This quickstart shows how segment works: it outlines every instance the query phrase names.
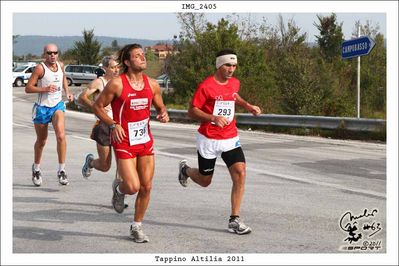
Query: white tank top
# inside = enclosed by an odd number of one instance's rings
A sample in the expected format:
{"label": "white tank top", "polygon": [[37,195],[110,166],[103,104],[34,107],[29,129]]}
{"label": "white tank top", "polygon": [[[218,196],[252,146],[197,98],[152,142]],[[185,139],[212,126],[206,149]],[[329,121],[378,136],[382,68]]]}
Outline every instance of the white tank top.
{"label": "white tank top", "polygon": [[57,67],[56,73],[51,70],[42,62],[41,64],[44,69],[44,74],[42,78],[38,80],[38,87],[46,87],[53,83],[57,87],[57,91],[52,93],[48,92],[43,92],[38,94],[38,97],[36,103],[41,106],[53,107],[57,105],[62,99],[63,81],[63,72],[59,63],[56,61]]}
{"label": "white tank top", "polygon": [[[101,77],[98,78],[101,79],[102,83],[102,84],[103,85],[98,88],[99,92],[99,93],[95,95],[94,100],[98,100],[96,99],[98,98],[100,93],[104,90],[104,88],[108,82],[105,78],[101,76]],[[105,110],[107,114],[110,118],[113,118],[113,116],[111,104],[107,105],[109,106],[104,107]],[[98,119],[100,119],[97,116],[95,117]]]}

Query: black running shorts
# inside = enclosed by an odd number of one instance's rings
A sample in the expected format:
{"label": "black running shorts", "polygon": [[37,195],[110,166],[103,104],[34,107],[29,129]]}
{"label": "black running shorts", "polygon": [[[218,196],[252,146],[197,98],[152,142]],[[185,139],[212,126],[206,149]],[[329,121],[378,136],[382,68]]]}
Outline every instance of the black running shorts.
{"label": "black running shorts", "polygon": [[[220,155],[228,168],[234,164],[238,162],[241,162],[245,163],[245,157],[243,151],[241,147],[238,147],[234,149],[226,152],[224,152]],[[206,176],[213,175],[216,161],[216,158],[211,159],[207,159],[201,156],[199,152],[197,150],[198,159],[199,171],[201,174]]]}
{"label": "black running shorts", "polygon": [[104,146],[109,146],[111,145],[110,136],[110,130],[108,125],[103,122],[99,120],[97,120],[93,127],[92,132],[90,138],[96,141],[99,145]]}

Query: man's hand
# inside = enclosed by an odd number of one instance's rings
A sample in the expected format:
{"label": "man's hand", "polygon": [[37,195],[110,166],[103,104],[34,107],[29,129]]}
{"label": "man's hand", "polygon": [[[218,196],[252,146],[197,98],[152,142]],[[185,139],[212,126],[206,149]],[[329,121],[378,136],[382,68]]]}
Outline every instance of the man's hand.
{"label": "man's hand", "polygon": [[58,91],[58,87],[56,85],[52,84],[51,84],[46,87],[44,87],[42,88],[44,92],[53,93]]}
{"label": "man's hand", "polygon": [[248,112],[250,112],[255,116],[257,116],[261,114],[261,109],[257,106],[248,104],[247,107]]}
{"label": "man's hand", "polygon": [[167,111],[165,111],[167,110],[163,111],[158,114],[157,113],[156,119],[160,121],[161,123],[165,123],[169,122],[169,117]]}
{"label": "man's hand", "polygon": [[120,124],[115,124],[115,128],[113,130],[112,128],[111,136],[113,141],[117,143],[121,143],[122,141],[126,136],[126,135],[123,129]]}
{"label": "man's hand", "polygon": [[224,116],[213,116],[213,117],[211,122],[215,124],[217,126],[221,128],[222,128],[230,123]]}
{"label": "man's hand", "polygon": [[74,95],[68,92],[66,95],[68,100],[70,101],[68,102],[72,102],[74,99]]}

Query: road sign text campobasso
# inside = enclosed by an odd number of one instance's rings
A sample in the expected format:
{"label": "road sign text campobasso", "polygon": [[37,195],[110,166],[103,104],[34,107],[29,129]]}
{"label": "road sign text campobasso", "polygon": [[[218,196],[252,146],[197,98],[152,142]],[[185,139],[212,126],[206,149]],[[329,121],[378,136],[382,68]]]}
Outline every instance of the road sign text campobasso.
{"label": "road sign text campobasso", "polygon": [[343,47],[343,53],[348,53],[355,52],[355,51],[368,49],[368,44],[367,42],[363,42],[361,43],[355,44]]}

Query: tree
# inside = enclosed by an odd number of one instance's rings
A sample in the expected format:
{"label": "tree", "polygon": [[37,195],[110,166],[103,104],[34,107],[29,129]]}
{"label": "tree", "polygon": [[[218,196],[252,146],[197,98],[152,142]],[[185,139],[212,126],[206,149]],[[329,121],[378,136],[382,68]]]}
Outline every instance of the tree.
{"label": "tree", "polygon": [[320,34],[315,36],[320,49],[321,54],[326,60],[330,61],[337,57],[341,56],[341,45],[344,40],[342,29],[342,23],[337,24],[336,18],[336,14],[333,13],[329,16],[324,17],[317,15],[318,21],[319,19],[319,24],[314,23],[313,25],[319,30]]}
{"label": "tree", "polygon": [[121,47],[118,44],[117,40],[113,40],[111,43],[111,46],[105,47],[102,50],[102,55],[103,57],[106,56],[116,55],[118,51]]}
{"label": "tree", "polygon": [[282,56],[277,64],[278,68],[276,69],[278,86],[281,92],[281,105],[284,112],[285,113],[296,115],[323,115],[323,102],[329,93],[328,88],[321,86],[323,84],[320,80],[320,71],[319,66],[311,55],[309,49],[305,47],[298,47],[294,50],[292,50],[290,55]]}
{"label": "tree", "polygon": [[342,29],[342,23],[338,24],[336,20],[336,16],[333,12],[330,16],[324,16],[317,15],[317,17],[319,24],[315,23],[313,24],[319,31],[319,35],[315,35],[318,45],[315,49],[316,52],[315,59],[320,69],[319,76],[319,85],[325,92],[328,96],[323,101],[323,115],[334,116],[354,116],[356,112],[354,108],[355,104],[353,92],[351,85],[353,81],[353,71],[350,66],[350,62],[341,59],[341,45],[344,40]]}
{"label": "tree", "polygon": [[75,49],[71,48],[63,52],[60,57],[61,59],[64,63],[73,64],[78,64],[78,56]]}
{"label": "tree", "polygon": [[177,15],[181,22],[182,28],[181,38],[175,44],[179,52],[171,57],[167,65],[167,72],[171,79],[174,86],[174,91],[175,99],[178,103],[188,105],[189,100],[199,83],[206,77],[212,74],[215,69],[215,56],[218,51],[223,48],[229,48],[237,50],[240,47],[241,41],[238,36],[237,31],[238,29],[236,25],[231,25],[227,20],[221,19],[217,25],[206,23],[203,19],[203,14],[197,13],[186,13]]}
{"label": "tree", "polygon": [[374,39],[379,33],[380,35],[379,31],[380,27],[378,23],[374,24],[372,21],[368,20],[367,19],[364,25],[359,22],[361,21],[358,21],[356,22],[353,30],[352,33],[353,36],[356,37],[358,36],[358,29],[360,26],[360,35],[365,36],[369,36]]}
{"label": "tree", "polygon": [[305,43],[307,33],[301,33],[301,29],[297,27],[295,21],[291,18],[286,24],[280,14],[276,28],[268,30],[269,36],[269,40],[262,43],[268,44],[272,44],[263,48],[269,50],[268,57],[268,61],[273,70],[275,80],[279,93],[275,93],[282,112],[290,114],[299,115],[309,114],[310,115],[319,115],[323,113],[323,100],[327,97],[328,93],[319,83],[319,69],[311,50]]}
{"label": "tree", "polygon": [[[277,87],[275,79],[275,74],[272,67],[266,59],[266,55],[265,50],[261,49],[257,44],[251,41],[242,41],[242,43],[237,50],[238,56],[238,67],[235,74],[237,78],[241,81],[240,95],[251,103],[261,107],[264,113],[276,113],[280,112],[279,101],[275,99],[280,99],[280,93]],[[246,111],[242,109],[238,109],[245,113]]]}
{"label": "tree", "polygon": [[292,19],[288,20],[287,25],[287,27],[286,27],[283,19],[280,13],[278,21],[278,30],[280,33],[280,43],[279,41],[280,46],[279,49],[284,51],[282,52],[288,52],[288,54],[291,50],[295,50],[297,47],[302,46],[302,48],[307,37],[307,33],[300,34],[301,28],[297,27],[295,21]]}
{"label": "tree", "polygon": [[181,31],[181,36],[189,40],[193,40],[197,34],[203,31],[205,27],[206,23],[205,14],[203,13],[179,13],[178,12],[177,17],[178,20],[181,25],[182,33]]}
{"label": "tree", "polygon": [[150,48],[147,52],[146,50],[145,56],[146,54],[146,60],[149,61],[158,61],[158,57],[155,54]]}
{"label": "tree", "polygon": [[73,52],[76,57],[76,58],[80,64],[88,64],[97,65],[100,60],[100,58],[99,53],[101,48],[101,44],[98,41],[94,36],[94,29],[90,30],[85,30],[81,33],[83,33],[83,41],[76,41],[74,44]]}
{"label": "tree", "polygon": [[113,51],[118,51],[120,49],[120,45],[119,47],[117,40],[113,40],[111,44],[111,47]]}

